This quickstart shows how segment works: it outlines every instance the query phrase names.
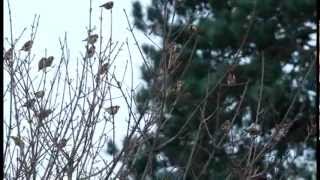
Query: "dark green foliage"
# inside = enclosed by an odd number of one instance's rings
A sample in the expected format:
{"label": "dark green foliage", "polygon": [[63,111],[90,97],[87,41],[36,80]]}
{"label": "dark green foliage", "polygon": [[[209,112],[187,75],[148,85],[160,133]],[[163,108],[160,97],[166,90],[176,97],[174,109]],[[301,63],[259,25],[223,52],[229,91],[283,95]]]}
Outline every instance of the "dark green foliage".
{"label": "dark green foliage", "polygon": [[[143,78],[147,84],[146,88],[141,90],[137,97],[138,109],[153,104],[158,103],[166,97],[165,103],[162,110],[163,114],[157,114],[156,124],[160,130],[159,136],[151,143],[145,146],[162,144],[176,135],[178,137],[157,151],[164,153],[170,166],[175,167],[183,173],[188,163],[191,151],[193,155],[187,174],[187,179],[239,179],[251,176],[244,173],[257,167],[259,172],[263,170],[274,179],[278,179],[290,177],[303,177],[307,179],[311,177],[315,171],[310,171],[305,167],[297,167],[293,163],[290,167],[283,165],[288,159],[290,149],[301,152],[308,148],[315,151],[315,134],[310,135],[307,129],[316,119],[312,114],[316,113],[315,98],[310,92],[315,93],[315,78],[314,65],[314,58],[315,45],[310,43],[312,34],[316,32],[315,16],[316,6],[316,0],[266,0],[262,1],[244,0],[233,0],[229,1],[219,0],[186,0],[176,1],[176,21],[172,25],[170,19],[165,22],[163,11],[164,1],[153,0],[145,16],[141,13],[141,6],[134,5],[135,22],[144,22],[148,24],[159,24],[164,33],[171,27],[171,34],[165,34],[166,41],[174,43],[179,54],[177,61],[182,64],[175,71],[166,74],[168,80],[164,83],[161,72],[169,60],[169,50],[164,48],[158,51],[151,45],[143,45],[143,50],[152,65],[152,73],[142,66]],[[289,129],[287,135],[264,151],[262,156],[251,165],[247,163],[248,153],[253,142],[253,138],[244,131],[251,123],[255,121],[257,116],[261,127],[260,136],[261,140],[255,147],[257,152],[262,151],[264,145],[270,142],[271,130],[277,127],[280,122],[294,122]],[[232,134],[240,139],[235,152],[231,153],[227,149],[232,141],[221,128],[223,123],[234,118],[234,122]],[[235,76],[236,80],[235,85],[228,85],[227,76],[223,77],[227,71]],[[149,175],[155,179],[159,178],[155,172],[162,169],[153,163],[153,172]],[[183,82],[183,88],[179,91],[174,89],[178,80]],[[144,169],[146,165],[144,160],[136,169]],[[199,123],[208,116],[205,127]],[[263,77],[263,90],[260,96],[262,75]],[[274,161],[266,161],[272,154]],[[306,162],[314,161],[316,157],[311,157]],[[191,29],[190,24],[196,25],[197,29]],[[168,7],[172,8],[173,3],[169,0]],[[293,68],[285,71],[288,66]],[[205,11],[210,14],[204,16]],[[242,97],[245,89],[247,93]],[[260,111],[256,112],[259,105]]]}
{"label": "dark green foliage", "polygon": [[140,2],[137,1],[133,3],[133,16],[135,19],[135,25],[139,30],[144,31],[145,31],[146,27],[143,21],[140,20],[143,18],[142,8]]}

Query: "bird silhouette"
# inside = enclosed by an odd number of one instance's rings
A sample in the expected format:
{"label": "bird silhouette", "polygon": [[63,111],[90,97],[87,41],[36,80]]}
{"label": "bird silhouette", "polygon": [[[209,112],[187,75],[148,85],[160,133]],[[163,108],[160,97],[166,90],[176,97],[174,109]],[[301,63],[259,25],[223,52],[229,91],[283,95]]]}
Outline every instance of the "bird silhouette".
{"label": "bird silhouette", "polygon": [[25,51],[26,51],[26,52],[31,50],[33,43],[33,42],[34,41],[30,40],[26,42],[20,50]]}
{"label": "bird silhouette", "polygon": [[38,64],[38,69],[39,71],[47,67],[51,66],[54,59],[54,58],[53,56],[49,56],[48,58],[45,57],[41,58]]}
{"label": "bird silhouette", "polygon": [[103,7],[108,10],[113,8],[113,1],[110,1],[106,3],[98,7]]}
{"label": "bird silhouette", "polygon": [[95,34],[91,35],[87,38],[84,40],[82,41],[86,41],[90,44],[94,44],[97,40],[99,36],[97,35],[99,34]]}

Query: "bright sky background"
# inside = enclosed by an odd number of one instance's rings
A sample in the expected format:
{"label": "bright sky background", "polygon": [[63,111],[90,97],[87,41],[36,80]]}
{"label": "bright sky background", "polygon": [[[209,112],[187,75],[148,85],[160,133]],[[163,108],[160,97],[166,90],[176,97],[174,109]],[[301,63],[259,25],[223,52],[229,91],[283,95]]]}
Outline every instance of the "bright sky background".
{"label": "bright sky background", "polygon": [[[32,50],[32,55],[35,55],[35,63],[38,63],[41,57],[45,56],[45,51],[47,51],[47,56],[52,55],[56,57],[53,66],[56,64],[61,53],[59,42],[59,38],[63,39],[66,32],[67,34],[68,44],[70,52],[71,60],[81,59],[81,53],[84,54],[85,44],[82,40],[86,38],[89,21],[89,6],[90,0],[9,0],[10,4],[13,24],[13,34],[15,39],[22,31],[26,27],[27,29],[20,40],[15,47],[20,49],[25,42],[30,39],[31,27],[35,14],[40,15],[39,25],[35,41]],[[132,24],[133,24],[132,15],[132,4],[133,0],[114,0],[113,15],[113,41],[125,42],[128,38],[133,60],[134,71],[133,72],[134,86],[139,86],[142,82],[140,72],[140,67],[143,61],[136,47],[132,37],[129,31],[127,21],[123,10],[125,8]],[[121,107],[116,117],[118,124],[116,124],[117,129],[116,134],[117,144],[121,145],[122,139],[126,129],[125,121],[128,116],[126,107],[125,109],[124,99],[117,102]],[[92,0],[92,27],[96,27],[95,33],[99,33],[99,20],[101,9],[99,6],[108,1],[104,0]],[[123,73],[123,69],[126,61],[129,59],[126,46],[124,46],[123,51],[115,61],[115,66],[119,71],[119,78]],[[110,11],[103,9],[103,19],[104,39],[106,43],[109,37]],[[4,0],[4,37],[10,39],[9,17],[7,0]],[[140,44],[148,41],[146,37],[138,31],[135,32]],[[130,85],[131,76],[126,76],[125,82]],[[149,4],[149,0],[139,0],[145,6]],[[9,45],[5,39],[4,47],[7,51]],[[5,73],[4,82],[8,82],[8,77]],[[9,101],[4,100],[5,108]],[[4,114],[6,117],[6,110],[4,109]]]}

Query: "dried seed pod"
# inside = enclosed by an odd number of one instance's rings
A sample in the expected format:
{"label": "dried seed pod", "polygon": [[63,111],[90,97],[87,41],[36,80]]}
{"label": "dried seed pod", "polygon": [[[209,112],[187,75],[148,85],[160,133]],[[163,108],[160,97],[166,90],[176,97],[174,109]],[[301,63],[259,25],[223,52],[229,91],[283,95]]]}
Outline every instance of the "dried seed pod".
{"label": "dried seed pod", "polygon": [[42,90],[34,93],[36,98],[43,98],[43,97],[45,93],[45,92],[46,91]]}
{"label": "dried seed pod", "polygon": [[99,34],[95,34],[91,35],[87,38],[84,40],[82,41],[86,41],[90,44],[94,44],[97,40],[99,36],[97,35]]}
{"label": "dried seed pod", "polygon": [[25,51],[30,51],[32,47],[33,43],[33,42],[34,41],[30,40],[26,42],[20,50]]}
{"label": "dried seed pod", "polygon": [[113,8],[113,1],[110,1],[106,3],[98,7],[103,7],[108,10]]}
{"label": "dried seed pod", "polygon": [[117,106],[112,106],[108,108],[104,109],[111,115],[113,115],[117,113],[120,107],[121,106],[115,105]]}

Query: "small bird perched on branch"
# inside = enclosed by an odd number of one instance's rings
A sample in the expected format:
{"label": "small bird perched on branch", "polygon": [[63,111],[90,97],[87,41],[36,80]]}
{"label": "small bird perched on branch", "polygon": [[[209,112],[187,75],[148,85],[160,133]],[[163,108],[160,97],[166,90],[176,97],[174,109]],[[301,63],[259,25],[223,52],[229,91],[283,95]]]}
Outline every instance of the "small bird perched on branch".
{"label": "small bird perched on branch", "polygon": [[115,106],[111,106],[111,107],[104,109],[111,115],[113,115],[117,113],[120,107],[121,106],[116,105]]}
{"label": "small bird perched on branch", "polygon": [[30,40],[26,42],[20,50],[25,51],[26,51],[26,52],[31,50],[33,43],[33,42],[34,41]]}
{"label": "small bird perched on branch", "polygon": [[39,71],[47,67],[51,66],[54,59],[54,57],[52,56],[50,56],[47,58],[44,57],[40,59],[38,66]]}
{"label": "small bird perched on branch", "polygon": [[198,30],[197,26],[193,25],[190,25],[190,30],[194,33],[199,32],[199,28]]}
{"label": "small bird perched on branch", "polygon": [[221,126],[221,128],[224,133],[228,133],[232,125],[230,121],[228,120],[226,120]]}
{"label": "small bird perched on branch", "polygon": [[4,55],[4,60],[8,60],[7,61],[11,59],[13,54],[13,49],[11,48],[7,50]]}
{"label": "small bird perched on branch", "polygon": [[36,100],[37,99],[33,98],[28,100],[22,105],[23,107],[32,108],[33,107],[36,101]]}
{"label": "small bird perched on branch", "polygon": [[89,49],[87,46],[87,52],[86,57],[89,58],[93,57],[93,56],[95,52],[95,47],[93,44]]}
{"label": "small bird perched on branch", "polygon": [[108,10],[113,8],[113,1],[110,1],[106,3],[98,7],[103,7]]}
{"label": "small bird perched on branch", "polygon": [[103,65],[99,67],[98,71],[98,75],[106,74],[108,70],[110,65],[107,63],[103,64]]}
{"label": "small bird perched on branch", "polygon": [[97,40],[99,36],[97,35],[99,34],[95,34],[91,35],[87,38],[84,40],[82,41],[87,41],[88,43],[93,45]]}
{"label": "small bird perched on branch", "polygon": [[14,136],[10,136],[14,141],[15,145],[20,146],[18,147],[23,148],[24,147],[24,143],[22,139],[18,137]]}
{"label": "small bird perched on branch", "polygon": [[9,49],[4,53],[4,57],[3,58],[5,62],[6,63],[8,64],[6,65],[10,65],[9,66],[13,64],[13,59],[12,61],[13,53],[13,49],[11,48]]}
{"label": "small bird perched on branch", "polygon": [[60,140],[60,141],[57,145],[58,148],[61,149],[65,147],[67,143],[67,139],[64,138]]}
{"label": "small bird perched on branch", "polygon": [[43,97],[45,93],[45,92],[46,91],[42,90],[34,93],[36,98],[43,98]]}
{"label": "small bird perched on branch", "polygon": [[236,77],[234,73],[229,73],[227,77],[227,84],[230,85],[234,85],[236,82]]}
{"label": "small bird perched on branch", "polygon": [[254,123],[253,123],[246,129],[244,130],[252,136],[255,136],[259,134],[261,132],[261,128],[258,124]]}
{"label": "small bird perched on branch", "polygon": [[36,113],[36,115],[39,119],[41,121],[49,116],[53,111],[54,110],[48,109],[40,109],[40,111]]}

